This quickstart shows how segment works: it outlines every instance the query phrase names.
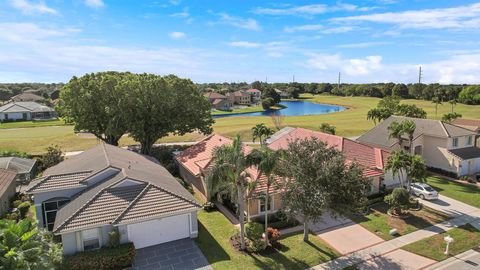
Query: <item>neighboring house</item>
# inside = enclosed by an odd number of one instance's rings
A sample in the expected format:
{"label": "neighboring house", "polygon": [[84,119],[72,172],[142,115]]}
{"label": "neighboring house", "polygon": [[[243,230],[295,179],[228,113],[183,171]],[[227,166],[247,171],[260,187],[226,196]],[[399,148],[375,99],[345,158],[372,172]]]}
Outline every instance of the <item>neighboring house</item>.
{"label": "neighboring house", "polygon": [[338,136],[301,128],[296,128],[286,127],[272,136],[267,141],[268,147],[275,150],[283,149],[287,149],[289,144],[294,141],[315,138],[327,144],[328,147],[332,147],[343,153],[347,162],[357,162],[363,169],[363,175],[371,180],[372,185],[370,194],[374,194],[380,192],[385,188],[390,189],[399,185],[398,179],[394,179],[391,172],[385,172],[384,170],[389,154],[387,151],[360,143],[349,139]]}
{"label": "neighboring house", "polygon": [[275,92],[279,94],[282,99],[290,98],[290,96],[288,92],[287,91],[283,91],[276,88],[275,89],[274,88]]}
{"label": "neighboring house", "polygon": [[[389,151],[402,148],[408,152],[421,155],[425,160],[427,166],[453,173],[459,176],[475,174],[480,171],[480,149],[475,144],[475,140],[476,132],[463,127],[450,124],[437,120],[412,118],[397,116],[392,116],[381,122],[375,127],[356,139],[360,142],[385,149]],[[410,120],[414,121],[416,125],[416,129],[413,135],[412,149],[408,149],[409,145],[408,135],[403,136],[401,145],[399,145],[398,140],[391,137],[388,128],[393,121],[400,122],[405,120]]]}
{"label": "neighboring house", "polygon": [[44,227],[62,237],[63,252],[67,254],[99,248],[108,244],[108,235],[113,229],[118,229],[121,243],[133,242],[137,249],[189,237],[198,237],[197,212],[201,207],[193,197],[172,175],[153,158],[107,144],[101,144],[49,168],[43,173],[43,177],[32,182],[27,189],[34,199],[38,227]]}
{"label": "neighboring house", "polygon": [[12,102],[43,102],[45,99],[42,97],[33,93],[25,92],[14,96],[9,100]]}
{"label": "neighboring house", "polygon": [[204,95],[209,101],[212,107],[213,108],[219,110],[230,110],[233,106],[233,101],[230,100],[225,96],[221,94],[214,92],[209,92],[204,94]]}
{"label": "neighboring house", "polygon": [[[209,168],[212,164],[214,148],[232,144],[232,140],[217,134],[213,134],[178,154],[175,158],[179,168],[180,174],[185,181],[191,184],[196,193],[208,199],[212,194],[208,194],[206,178]],[[248,191],[246,202],[246,215],[248,219],[252,218],[254,219],[263,216],[265,212],[274,213],[281,208],[281,200],[277,185],[272,185],[269,191],[271,198],[266,211],[264,196],[266,189],[266,179],[264,175],[260,175],[255,168],[251,167],[246,170],[250,175],[253,181],[258,182],[253,189]],[[253,149],[248,146],[244,146],[245,153],[247,154]]]}
{"label": "neighboring house", "polygon": [[4,216],[7,212],[9,210],[10,202],[11,198],[15,195],[16,189],[15,190],[16,185],[15,181],[16,175],[17,174],[13,171],[2,169],[0,169],[0,218]]}
{"label": "neighboring house", "polygon": [[16,172],[17,176],[16,178],[18,182],[23,183],[27,183],[34,178],[36,171],[36,160],[32,159],[23,158],[15,157],[0,157],[0,169],[5,169],[10,170]]}
{"label": "neighboring house", "polygon": [[54,109],[44,105],[34,102],[12,102],[4,105],[0,107],[0,122],[11,121],[41,120],[49,120],[57,118],[57,114]]}
{"label": "neighboring house", "polygon": [[475,132],[480,136],[480,119],[469,119],[457,118],[452,121],[451,124],[465,128],[471,130]]}
{"label": "neighboring house", "polygon": [[252,88],[245,91],[251,95],[251,101],[256,104],[261,102],[261,91],[257,89]]}
{"label": "neighboring house", "polygon": [[230,101],[232,101],[236,104],[243,105],[251,105],[252,101],[252,96],[247,92],[243,90],[239,90],[232,93],[228,93],[227,95]]}

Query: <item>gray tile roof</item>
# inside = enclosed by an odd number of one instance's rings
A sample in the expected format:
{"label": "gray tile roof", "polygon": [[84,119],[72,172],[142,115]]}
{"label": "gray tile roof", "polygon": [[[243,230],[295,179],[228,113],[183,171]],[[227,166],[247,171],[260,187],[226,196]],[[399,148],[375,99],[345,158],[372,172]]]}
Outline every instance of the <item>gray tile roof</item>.
{"label": "gray tile roof", "polygon": [[13,171],[2,169],[0,169],[0,198],[4,196],[4,194],[9,188],[15,180],[16,176],[16,173]]}
{"label": "gray tile roof", "polygon": [[53,111],[55,110],[47,106],[34,102],[12,102],[4,105],[0,107],[0,112],[8,113],[19,112],[28,112],[26,111],[33,112],[40,112]]}
{"label": "gray tile roof", "polygon": [[359,141],[368,144],[385,148],[390,148],[398,141],[394,138],[389,138],[389,132],[388,127],[393,121],[400,122],[406,120],[410,120],[414,121],[416,125],[416,129],[414,134],[414,138],[424,134],[439,137],[447,138],[460,136],[475,135],[475,133],[467,129],[437,120],[414,118],[399,116],[391,116],[383,121],[373,128],[358,138],[356,139]]}
{"label": "gray tile roof", "polygon": [[[141,155],[134,152],[106,144],[101,144],[97,146],[46,170],[43,178],[34,181],[28,188],[28,192],[33,193],[81,187],[86,188],[58,211],[54,228],[54,233],[73,231],[100,225],[130,222],[134,220],[147,219],[184,210],[196,211],[200,207],[195,201],[193,197],[172,175],[153,158]],[[108,168],[118,169],[118,172],[98,183],[92,184],[86,181],[89,177]],[[134,186],[120,188],[114,186],[128,180],[136,182]],[[152,197],[151,194],[159,195]]]}
{"label": "gray tile roof", "polygon": [[480,157],[480,148],[476,147],[465,147],[467,148],[450,149],[449,152],[463,160],[467,160],[471,159],[478,158]]}
{"label": "gray tile roof", "polygon": [[30,173],[35,165],[36,161],[37,160],[24,158],[14,157],[0,157],[0,168],[5,169],[12,170],[18,173],[19,174],[23,174]]}

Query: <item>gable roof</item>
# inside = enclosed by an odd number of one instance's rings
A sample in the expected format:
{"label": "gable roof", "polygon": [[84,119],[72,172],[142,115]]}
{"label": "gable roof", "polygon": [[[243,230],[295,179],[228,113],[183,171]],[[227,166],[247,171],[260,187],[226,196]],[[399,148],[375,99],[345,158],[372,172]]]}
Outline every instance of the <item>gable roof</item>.
{"label": "gable roof", "polygon": [[451,123],[457,126],[459,126],[470,130],[479,132],[480,130],[480,119],[470,119],[456,118],[458,119],[454,119]]}
{"label": "gable roof", "polygon": [[31,102],[11,102],[4,105],[0,107],[0,112],[8,113],[21,112],[51,112],[55,110],[47,106],[34,102],[29,101]]}
{"label": "gable roof", "polygon": [[23,174],[30,173],[35,165],[37,160],[24,158],[14,157],[0,157],[0,168],[5,169],[12,170],[19,174]]}
{"label": "gable roof", "polygon": [[389,154],[387,151],[367,145],[339,136],[324,133],[301,128],[292,128],[288,127],[279,131],[277,136],[274,134],[269,142],[269,147],[275,150],[282,149],[287,149],[289,144],[297,139],[300,140],[315,138],[326,143],[328,147],[332,147],[344,154],[347,162],[356,162],[364,168],[364,176],[369,177],[382,175],[385,164]]}
{"label": "gable roof", "polygon": [[[58,211],[54,227],[54,233],[60,233],[78,230],[106,224],[118,224],[120,214],[124,215],[133,209],[129,206],[136,199],[136,204],[147,207],[145,212],[136,219],[147,219],[157,217],[161,214],[172,213],[178,210],[177,204],[182,206],[182,210],[196,210],[200,207],[193,197],[171,174],[154,159],[125,149],[103,143],[46,170],[43,177],[32,182],[26,190],[31,193],[49,192],[61,189],[83,188],[83,190],[67,204]],[[154,198],[142,197],[137,199],[147,187],[161,190],[164,194],[162,201]],[[107,169],[112,169],[112,175],[96,183],[91,183],[87,180],[92,176]],[[130,181],[129,185],[117,187],[117,185],[125,181]],[[160,208],[164,211],[160,214],[155,208]]]}
{"label": "gable roof", "polygon": [[462,148],[452,149],[448,150],[450,153],[458,157],[463,160],[467,160],[471,159],[478,158],[480,157],[480,148],[473,146],[471,147]]}
{"label": "gable roof", "polygon": [[226,99],[227,97],[219,93],[215,92],[207,92],[209,93],[205,93],[204,96],[210,99]]}
{"label": "gable roof", "polygon": [[251,93],[255,93],[262,92],[260,90],[253,88],[249,89],[245,91]]}
{"label": "gable roof", "polygon": [[44,99],[44,98],[40,96],[33,93],[28,92],[25,92],[20,94],[11,97],[10,101],[11,100],[15,102],[30,101],[43,101]]}
{"label": "gable roof", "polygon": [[390,117],[381,122],[376,126],[358,138],[357,141],[372,145],[389,149],[394,146],[398,141],[394,138],[390,138],[388,127],[393,122],[401,122],[405,120],[415,121],[416,127],[413,137],[416,138],[421,135],[428,135],[438,137],[447,138],[460,136],[475,135],[475,133],[470,130],[454,125],[442,122],[438,120],[414,118],[399,116],[390,116]]}
{"label": "gable roof", "polygon": [[15,182],[16,174],[16,172],[10,170],[0,169],[0,197],[2,197],[7,190],[12,184],[12,182]]}

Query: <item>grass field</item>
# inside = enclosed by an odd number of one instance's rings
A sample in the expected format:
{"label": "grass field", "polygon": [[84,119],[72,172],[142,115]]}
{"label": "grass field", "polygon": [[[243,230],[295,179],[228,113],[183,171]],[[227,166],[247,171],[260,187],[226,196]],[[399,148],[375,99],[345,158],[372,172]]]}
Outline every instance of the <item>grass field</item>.
{"label": "grass field", "polygon": [[60,119],[57,120],[45,121],[26,121],[14,122],[0,123],[0,129],[25,128],[39,127],[50,126],[61,126],[66,125],[64,121]]}
{"label": "grass field", "polygon": [[427,177],[427,183],[430,185],[441,194],[451,198],[473,206],[480,208],[480,188],[473,185],[462,184],[439,177],[435,176]]}
{"label": "grass field", "polygon": [[[321,103],[340,105],[350,108],[345,111],[321,115],[293,116],[284,118],[283,125],[288,126],[300,127],[318,130],[321,123],[329,123],[337,126],[337,135],[348,136],[358,136],[373,127],[373,122],[366,119],[366,112],[377,105],[379,98],[363,97],[345,97],[322,95],[302,95],[303,100]],[[51,144],[57,144],[65,151],[83,150],[98,143],[97,139],[79,137],[74,134],[72,126],[63,126],[59,127],[39,127],[26,129],[0,130],[0,150],[15,150],[33,153],[43,152],[46,147]],[[249,141],[251,140],[250,128],[259,123],[264,123],[273,128],[272,118],[268,117],[239,117],[233,117],[217,118],[214,127],[214,132],[228,136],[234,136],[239,133],[243,139]],[[478,118],[480,114],[480,106],[458,104],[455,108],[456,112],[463,114],[463,118]],[[428,101],[410,100],[404,100],[403,103],[415,104],[427,111],[429,118],[435,118],[435,105]],[[195,133],[179,137],[172,136],[162,139],[161,142],[185,141],[197,140],[203,136]],[[449,104],[439,105],[438,114],[439,119],[444,114],[452,110]],[[126,137],[121,140],[121,145],[127,145],[135,142],[131,139]]]}

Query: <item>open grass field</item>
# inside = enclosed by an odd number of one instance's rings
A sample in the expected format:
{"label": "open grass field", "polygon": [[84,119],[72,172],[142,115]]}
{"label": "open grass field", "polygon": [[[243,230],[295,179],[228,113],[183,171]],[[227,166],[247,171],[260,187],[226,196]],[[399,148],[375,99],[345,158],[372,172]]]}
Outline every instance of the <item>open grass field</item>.
{"label": "open grass field", "polygon": [[[374,126],[373,122],[366,119],[367,110],[375,107],[380,99],[368,97],[345,97],[322,95],[314,96],[307,94],[302,96],[303,100],[321,103],[340,105],[350,108],[344,111],[328,114],[284,117],[283,126],[302,127],[317,130],[323,122],[329,123],[337,126],[337,134],[348,137],[360,135]],[[0,129],[0,150],[15,150],[33,153],[43,152],[46,147],[52,144],[57,144],[65,151],[83,150],[98,143],[98,140],[74,135],[72,126],[62,126],[58,127],[40,127],[21,129]],[[250,128],[259,123],[264,123],[273,128],[272,118],[268,117],[228,117],[216,119],[214,126],[214,132],[228,136],[234,136],[239,133],[246,142],[251,140]],[[463,118],[478,118],[480,114],[480,106],[458,104],[455,108],[456,112],[463,114]],[[403,103],[414,104],[426,110],[429,118],[435,118],[435,105],[428,101],[410,100],[404,100]],[[199,134],[194,133],[179,137],[172,136],[162,139],[161,142],[187,141],[198,140],[203,136]],[[451,111],[451,107],[448,103],[438,107],[438,119],[444,114]],[[121,146],[135,143],[132,139],[126,137],[121,140]]]}
{"label": "open grass field", "polygon": [[328,261],[339,256],[338,252],[329,246],[314,235],[310,235],[310,243],[303,242],[303,233],[297,233],[286,236],[282,236],[280,240],[281,246],[279,249],[266,252],[266,254],[246,254],[236,251],[233,247],[230,241],[230,237],[237,232],[237,228],[232,225],[223,214],[217,211],[211,212],[200,211],[198,215],[199,227],[199,236],[196,240],[199,247],[214,269],[305,269],[323,262]]}
{"label": "open grass field", "polygon": [[0,123],[0,129],[25,128],[37,127],[52,126],[61,126],[66,125],[64,121],[60,119],[57,120],[45,121],[26,121],[14,122]]}
{"label": "open grass field", "polygon": [[[441,261],[446,259],[451,256],[454,256],[473,248],[480,246],[480,232],[471,225],[467,223],[466,225],[455,228],[441,234],[438,234],[428,238],[412,243],[403,247],[402,249],[430,258],[437,261]],[[445,255],[444,253],[446,246],[444,239],[443,239],[446,235],[450,235],[455,240],[450,244],[449,251],[449,255]]]}

